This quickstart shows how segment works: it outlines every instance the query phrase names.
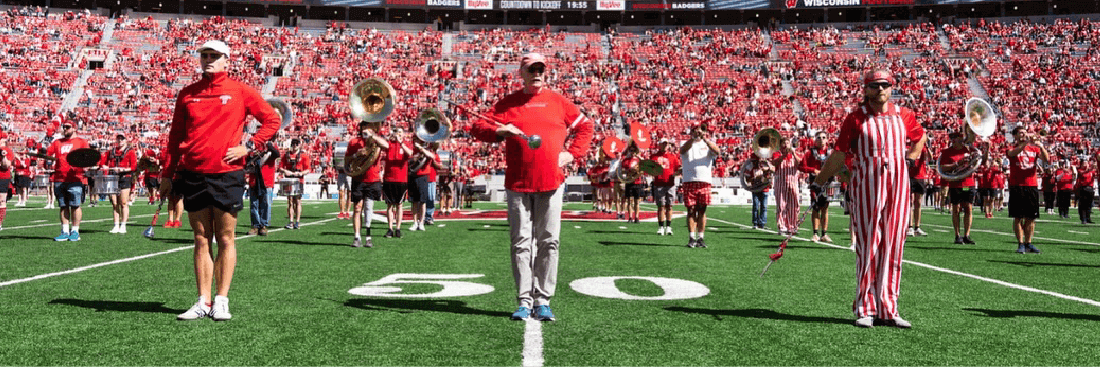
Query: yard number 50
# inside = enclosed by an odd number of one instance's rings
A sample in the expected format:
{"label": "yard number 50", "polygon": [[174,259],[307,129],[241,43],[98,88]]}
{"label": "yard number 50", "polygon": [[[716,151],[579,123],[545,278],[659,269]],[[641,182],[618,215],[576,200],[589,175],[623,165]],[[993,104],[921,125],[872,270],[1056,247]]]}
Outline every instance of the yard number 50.
{"label": "yard number 50", "polygon": [[[484,274],[410,274],[403,273],[389,275],[376,281],[366,283],[347,292],[351,294],[370,297],[411,298],[447,298],[473,296],[490,293],[495,289],[490,285],[458,280],[484,277]],[[578,293],[603,298],[634,300],[674,300],[700,298],[709,294],[709,290],[705,285],[691,281],[671,278],[631,276],[616,276],[612,277],[594,277],[578,279],[570,283],[570,287]],[[639,296],[626,293],[617,288],[615,281],[620,279],[632,279],[649,281],[663,290],[663,294],[659,296]],[[440,291],[430,293],[412,294],[402,293],[401,284],[436,284],[443,287]]]}

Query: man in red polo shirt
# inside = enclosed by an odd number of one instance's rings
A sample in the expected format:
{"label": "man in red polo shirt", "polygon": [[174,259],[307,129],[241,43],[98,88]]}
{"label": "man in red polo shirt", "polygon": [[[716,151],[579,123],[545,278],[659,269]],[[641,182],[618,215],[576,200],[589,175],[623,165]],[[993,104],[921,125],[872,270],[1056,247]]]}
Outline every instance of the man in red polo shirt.
{"label": "man in red polo shirt", "polygon": [[[593,124],[572,102],[546,86],[545,80],[547,61],[540,53],[528,53],[521,58],[519,73],[523,81],[523,88],[506,96],[495,104],[491,117],[504,124],[500,125],[484,120],[478,121],[470,131],[477,140],[495,143],[504,142],[506,165],[505,179],[511,242],[511,257],[519,307],[512,315],[513,319],[520,320],[530,318],[533,304],[535,320],[551,321],[555,319],[549,305],[556,288],[562,201],[566,167],[577,157],[585,157],[593,136]],[[523,136],[541,135],[542,145],[532,150]],[[571,133],[574,137],[567,147],[566,139]]]}

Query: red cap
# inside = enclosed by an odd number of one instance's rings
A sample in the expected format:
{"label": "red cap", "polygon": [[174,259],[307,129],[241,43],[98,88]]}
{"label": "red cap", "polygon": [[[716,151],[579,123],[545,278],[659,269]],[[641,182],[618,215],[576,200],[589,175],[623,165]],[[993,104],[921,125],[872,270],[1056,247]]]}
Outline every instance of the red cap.
{"label": "red cap", "polygon": [[538,53],[528,53],[523,55],[521,59],[521,63],[520,64],[521,68],[526,68],[536,63],[542,63],[546,66],[546,60],[544,56]]}
{"label": "red cap", "polygon": [[864,84],[867,84],[878,81],[883,81],[887,82],[891,84],[897,84],[891,72],[887,70],[883,69],[878,69],[869,72],[865,74],[864,79]]}

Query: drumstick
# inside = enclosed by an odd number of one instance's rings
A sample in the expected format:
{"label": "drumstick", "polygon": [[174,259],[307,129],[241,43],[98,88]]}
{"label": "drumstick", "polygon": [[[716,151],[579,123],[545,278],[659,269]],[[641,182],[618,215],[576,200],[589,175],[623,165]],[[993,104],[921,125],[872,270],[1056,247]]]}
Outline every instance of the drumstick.
{"label": "drumstick", "polygon": [[[501,127],[508,125],[494,118],[481,114],[455,102],[445,98],[441,98],[442,101],[449,103],[476,117],[484,119],[494,123]],[[541,137],[538,135],[533,135],[529,136],[525,134],[521,134],[520,137],[526,140],[530,149],[538,149],[541,145]]]}

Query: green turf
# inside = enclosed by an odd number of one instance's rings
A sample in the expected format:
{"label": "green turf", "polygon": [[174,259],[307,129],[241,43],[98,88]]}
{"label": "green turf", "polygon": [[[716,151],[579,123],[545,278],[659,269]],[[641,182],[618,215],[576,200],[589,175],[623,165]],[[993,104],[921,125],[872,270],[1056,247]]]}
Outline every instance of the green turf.
{"label": "green turf", "polygon": [[[156,241],[141,237],[155,207],[135,204],[128,235],[112,235],[109,208],[87,208],[80,243],[52,242],[58,231],[55,210],[11,210],[0,234],[0,283],[124,258],[176,250],[165,254],[0,287],[0,365],[521,365],[525,323],[507,319],[515,305],[508,251],[508,228],[504,221],[445,221],[425,232],[404,231],[404,239],[384,239],[375,222],[375,249],[352,249],[349,221],[332,219],[336,203],[307,202],[302,229],[273,231],[269,236],[238,239],[239,261],[231,295],[234,320],[221,323],[206,320],[179,322],[173,317],[191,305],[195,296],[189,229],[157,229]],[[916,326],[910,330],[879,327],[869,330],[852,327],[851,301],[855,290],[854,254],[846,249],[795,240],[763,279],[758,275],[782,238],[749,228],[748,206],[713,206],[709,211],[708,249],[688,249],[684,219],[674,219],[676,236],[656,236],[656,223],[566,221],[563,225],[559,281],[553,305],[559,321],[542,324],[546,365],[1098,365],[1100,340],[1094,331],[1100,320],[1100,308],[1084,303],[1031,292],[909,264],[904,267],[900,312]],[[909,239],[905,259],[956,271],[1092,300],[1100,299],[1097,277],[1100,227],[1044,216],[1035,242],[1044,253],[1019,255],[1004,212],[994,219],[974,218],[976,246],[952,245],[949,216],[926,210],[924,227],[932,236]],[[348,294],[349,289],[401,272],[407,274],[482,274],[464,281],[490,285],[495,289],[487,294],[437,299],[408,299]],[[710,292],[701,298],[674,300],[624,300],[585,295],[571,288],[570,282],[591,277],[664,277],[700,283]],[[617,290],[639,297],[659,297],[665,292],[652,282],[630,278],[614,281]],[[831,235],[839,246],[847,245],[847,217],[834,207]],[[439,284],[402,285],[405,294],[437,292]],[[272,226],[284,225],[282,201],[277,201]],[[566,210],[586,210],[588,205],[567,203]],[[237,232],[247,231],[247,216],[243,216]],[[481,209],[502,209],[498,204],[480,203]],[[809,237],[808,222],[800,237]]]}

